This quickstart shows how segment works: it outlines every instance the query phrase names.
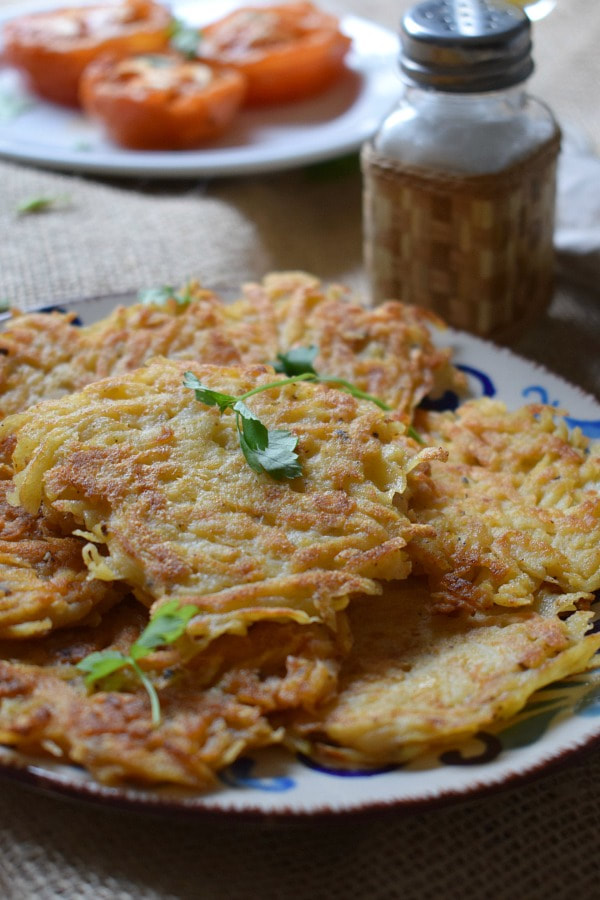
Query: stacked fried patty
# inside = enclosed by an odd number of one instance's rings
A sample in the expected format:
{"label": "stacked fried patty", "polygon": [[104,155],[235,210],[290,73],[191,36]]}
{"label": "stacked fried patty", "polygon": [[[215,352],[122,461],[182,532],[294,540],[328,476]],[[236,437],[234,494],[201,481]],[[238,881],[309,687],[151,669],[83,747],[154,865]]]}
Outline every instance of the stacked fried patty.
{"label": "stacked fried patty", "polygon": [[[77,327],[68,313],[14,315],[0,339],[0,741],[33,755],[47,754],[82,765],[103,782],[175,783],[203,789],[246,749],[284,743],[345,764],[397,763],[457,742],[520,711],[536,689],[589,667],[600,641],[590,630],[592,593],[600,588],[600,461],[597,450],[550,408],[526,407],[511,412],[498,402],[469,400],[452,413],[425,413],[418,406],[428,394],[465,390],[464,378],[431,336],[440,323],[423,312],[394,301],[373,309],[303,273],[277,273],[246,287],[230,305],[197,285],[116,311],[93,326]],[[278,363],[292,351],[310,351],[311,373],[292,378]],[[282,452],[295,460],[290,470],[263,468],[256,460]],[[182,628],[151,633],[184,610]],[[100,656],[104,668],[89,677]]]}

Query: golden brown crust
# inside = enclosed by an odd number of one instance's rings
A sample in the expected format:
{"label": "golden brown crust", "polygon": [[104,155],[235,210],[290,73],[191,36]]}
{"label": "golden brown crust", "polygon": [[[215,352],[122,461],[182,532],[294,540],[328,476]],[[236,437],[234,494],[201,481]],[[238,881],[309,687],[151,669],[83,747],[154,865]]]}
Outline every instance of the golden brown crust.
{"label": "golden brown crust", "polygon": [[462,609],[486,608],[494,604],[518,607],[532,603],[539,588],[546,584],[567,594],[600,590],[600,454],[578,431],[569,431],[554,409],[532,405],[510,413],[502,403],[485,399],[466,403],[455,413],[420,413],[416,425],[427,440],[446,449],[450,455],[446,463],[431,462],[430,476],[414,474],[411,498],[412,520],[432,527],[436,536],[416,535],[409,549],[416,570],[426,574],[438,608],[449,612]]}
{"label": "golden brown crust", "polygon": [[200,788],[212,787],[215,772],[234,761],[244,750],[281,742],[282,730],[270,722],[269,715],[299,707],[311,711],[335,690],[339,649],[324,627],[258,624],[244,637],[224,636],[188,664],[144,664],[160,698],[161,720],[157,728],[151,723],[149,698],[137,680],[126,676],[118,688],[88,695],[74,664],[94,650],[115,649],[125,653],[144,625],[143,608],[125,604],[105,617],[101,627],[58,633],[43,641],[1,647],[4,661],[0,662],[0,741],[32,754],[50,755],[82,765],[103,782],[172,783]]}
{"label": "golden brown crust", "polygon": [[500,610],[467,618],[440,616],[433,611],[426,587],[415,578],[398,585],[387,586],[380,598],[356,598],[349,609],[349,625],[355,640],[341,666],[338,694],[315,716],[299,710],[288,724],[290,742],[310,741],[314,753],[324,761],[357,765],[375,765],[407,761],[420,754],[458,744],[481,729],[491,728],[519,712],[537,689],[565,676],[584,670],[600,645],[600,635],[586,635],[592,613],[576,611],[564,621],[559,616],[561,603],[551,597],[527,611]]}
{"label": "golden brown crust", "polygon": [[270,428],[289,429],[297,438],[302,477],[281,482],[251,470],[240,449],[234,414],[200,404],[182,381],[188,368],[212,389],[237,396],[257,386],[271,383],[277,374],[264,366],[244,369],[203,366],[158,359],[145,369],[90,385],[78,394],[40,405],[3,422],[2,435],[15,434],[16,499],[32,513],[42,506],[71,518],[109,552],[99,560],[91,548],[86,559],[95,577],[126,581],[146,605],[170,598],[197,604],[199,613],[190,625],[190,632],[208,640],[227,630],[241,631],[259,618],[332,621],[354,592],[377,593],[379,579],[406,577],[410,568],[404,547],[420,527],[409,522],[402,501],[407,473],[418,461],[418,444],[403,435],[402,426],[372,403],[322,385],[293,383],[252,396],[251,409]]}
{"label": "golden brown crust", "polygon": [[[591,592],[600,588],[600,455],[577,431],[569,433],[552,409],[536,406],[509,413],[501,403],[476,400],[447,415],[413,411],[423,395],[447,385],[459,390],[462,379],[430,341],[426,315],[394,303],[366,311],[341,290],[302,273],[279,273],[246,288],[243,297],[229,306],[197,287],[192,304],[120,308],[98,324],[77,330],[65,316],[18,317],[0,341],[1,411],[19,410],[0,424],[0,688],[0,742],[82,765],[102,782],[171,783],[208,789],[218,771],[247,749],[284,742],[310,748],[328,762],[373,765],[403,761],[452,744],[518,713],[537,688],[585,669],[600,644],[600,637],[589,633]],[[347,378],[395,407],[392,414],[330,386],[298,383],[256,394],[247,403],[266,425],[295,433],[303,476],[282,482],[251,470],[242,454],[233,414],[198,402],[182,381],[190,369],[210,388],[237,396],[280,377],[264,362],[293,346],[318,345],[317,370]],[[131,669],[100,683],[89,696],[76,664],[95,650],[127,651],[148,621],[148,613],[172,598],[198,608],[182,639],[143,658],[142,667],[159,695],[162,720],[153,727],[150,699]],[[400,420],[413,417],[426,447],[406,435]],[[57,399],[28,406],[46,392]]]}
{"label": "golden brown crust", "polygon": [[232,307],[245,316],[249,307],[271,308],[275,323],[268,332],[276,331],[278,350],[283,351],[295,346],[317,346],[319,352],[314,364],[318,372],[347,378],[362,390],[384,399],[402,418],[408,419],[421,400],[430,393],[442,393],[446,388],[464,392],[466,385],[464,376],[450,364],[451,352],[447,349],[438,349],[432,341],[431,328],[443,329],[444,323],[429,311],[395,301],[372,308],[363,306],[339,285],[325,286],[313,276],[298,272],[268,274],[260,284],[250,284],[245,287],[247,303],[240,302]]}
{"label": "golden brown crust", "polygon": [[22,508],[11,505],[6,496],[13,488],[10,480],[0,480],[0,639],[10,638],[22,640],[29,637],[46,635],[52,628],[63,627],[84,619],[92,613],[97,616],[108,609],[124,595],[125,590],[122,585],[90,579],[88,570],[82,558],[83,541],[79,538],[62,535],[52,530],[50,519],[31,515]]}
{"label": "golden brown crust", "polygon": [[58,313],[15,315],[0,337],[0,417],[23,410],[37,401],[69,394],[98,379],[134,370],[156,355],[220,365],[266,364],[293,346],[317,344],[321,351],[316,363],[325,373],[344,377],[389,403],[401,417],[407,417],[425,394],[449,388],[464,389],[464,377],[450,365],[450,352],[433,347],[429,326],[441,323],[428,313],[395,302],[373,310],[361,306],[337,286],[325,286],[317,279],[303,273],[281,273],[267,276],[262,283],[246,286],[243,299],[226,305],[216,295],[193,284],[186,289],[192,302],[182,305],[172,298],[163,306],[138,304],[118,308],[102,321],[79,329],[73,323],[73,316]]}
{"label": "golden brown crust", "polygon": [[73,324],[74,315],[60,313],[15,315],[0,336],[0,417],[20,411],[40,400],[60,397],[81,389],[92,381],[138,368],[154,356],[203,360],[217,364],[236,365],[243,361],[242,356],[226,334],[224,306],[213,294],[198,287],[190,287],[194,300],[186,306],[179,306],[173,298],[164,307],[138,304],[117,307],[109,316],[89,326],[79,327]]}
{"label": "golden brown crust", "polygon": [[[98,323],[81,328],[73,324],[73,315],[57,313],[14,316],[0,337],[0,417],[22,410],[42,399],[66,396],[99,379],[134,370],[155,355],[233,365],[265,362],[294,344],[323,339],[322,362],[340,363],[340,374],[353,378],[352,361],[357,327],[370,334],[356,376],[363,388],[384,394],[391,403],[416,404],[424,388],[432,383],[432,371],[446,366],[445,355],[433,350],[426,328],[417,323],[419,314],[399,306],[392,324],[379,313],[350,303],[342,288],[324,286],[316,279],[302,273],[284,273],[267,277],[262,285],[248,286],[244,298],[228,306],[196,284],[187,288],[193,302],[182,306],[172,297],[164,307],[140,304],[119,308]],[[22,587],[28,586],[38,599],[23,605],[23,635],[31,628],[45,629],[75,619],[79,602],[59,602],[60,614],[48,613],[53,607],[46,585],[28,562],[23,561]],[[372,589],[355,571],[355,563],[347,559],[344,573],[329,573],[326,579],[304,577],[304,587],[297,586],[308,597],[317,582],[322,593],[332,595]],[[395,560],[403,558],[401,548],[383,540],[381,547],[363,548],[360,561],[364,573],[370,556],[369,577],[385,576],[385,566],[398,573]],[[42,537],[65,538],[46,526],[44,536],[31,531],[33,518],[5,503],[2,528],[7,539]],[[97,580],[86,585],[79,555],[80,541],[73,545],[71,588],[78,584],[85,598],[79,609],[85,610],[93,597],[108,594],[110,586]],[[333,495],[330,491],[320,517],[343,519],[348,512],[342,501],[344,480],[352,476],[351,469],[341,474],[336,493],[337,510],[332,509]],[[161,549],[160,569],[172,580],[186,574],[181,562]],[[319,567],[319,548],[309,546],[295,553],[299,568]],[[10,435],[2,444],[3,478],[12,478],[10,461],[15,442]],[[14,635],[18,635],[17,597],[16,593],[6,610]],[[247,605],[260,604],[261,588],[244,588]],[[398,350],[393,369],[382,372],[386,348]],[[6,556],[7,577],[15,591],[14,547],[12,561]],[[320,336],[315,329],[325,311],[328,325]],[[76,457],[70,477],[84,478]],[[148,504],[159,502],[149,486],[145,485]],[[353,325],[341,334],[346,316],[353,316]],[[340,347],[335,351],[335,332],[340,332]],[[335,455],[331,455],[331,472],[337,471]],[[290,589],[281,581],[278,590],[289,594]],[[304,443],[308,449],[312,439],[307,430]],[[121,538],[127,553],[127,534]],[[67,578],[66,568],[61,567],[61,577]],[[381,336],[387,328],[390,339]]]}

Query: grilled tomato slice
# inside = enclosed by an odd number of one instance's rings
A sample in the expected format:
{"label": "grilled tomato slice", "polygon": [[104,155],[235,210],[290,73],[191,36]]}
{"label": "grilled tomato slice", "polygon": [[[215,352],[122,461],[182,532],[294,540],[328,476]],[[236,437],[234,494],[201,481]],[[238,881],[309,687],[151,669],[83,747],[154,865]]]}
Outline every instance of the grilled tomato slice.
{"label": "grilled tomato slice", "polygon": [[3,29],[4,59],[23,73],[31,89],[41,97],[60,104],[72,106],[78,105],[78,89],[80,78],[86,66],[99,55],[106,52],[122,54],[160,51],[167,48],[171,15],[167,9],[151,0],[122,0],[116,3],[105,3],[83,7],[63,8],[21,16],[6,23]]}
{"label": "grilled tomato slice", "polygon": [[287,4],[264,7],[243,7],[203,28],[198,53],[204,59],[234,67],[245,74],[248,80],[247,105],[263,105],[299,100],[322,92],[340,77],[344,68],[344,58],[352,41],[339,30],[339,23],[336,17],[317,9],[310,2],[295,2]]}
{"label": "grilled tomato slice", "polygon": [[101,57],[87,67],[81,79],[80,98],[85,111],[100,122],[111,139],[123,147],[145,150],[182,150],[197,147],[221,135],[231,123],[245,96],[246,78],[236,70],[187,59],[173,52],[125,57]]}

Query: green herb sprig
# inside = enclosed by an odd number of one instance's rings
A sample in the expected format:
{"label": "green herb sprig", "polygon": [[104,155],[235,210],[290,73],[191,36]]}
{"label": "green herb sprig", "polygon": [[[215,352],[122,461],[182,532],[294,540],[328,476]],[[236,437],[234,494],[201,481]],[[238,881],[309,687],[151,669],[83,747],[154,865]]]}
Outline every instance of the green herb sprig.
{"label": "green herb sprig", "polygon": [[172,20],[169,29],[169,42],[172,48],[188,59],[193,59],[197,57],[201,38],[201,32],[197,29],[176,18]]}
{"label": "green herb sprig", "polygon": [[276,479],[291,479],[301,476],[302,470],[296,450],[298,438],[286,430],[269,430],[246,405],[245,401],[259,392],[302,381],[334,384],[357,398],[369,400],[385,411],[391,408],[378,398],[361,390],[343,378],[321,375],[314,369],[313,363],[319,350],[315,346],[293,348],[286,353],[278,354],[277,359],[272,365],[275,370],[286,375],[285,379],[262,385],[236,397],[213,390],[202,384],[194,374],[188,371],[184,375],[184,385],[194,390],[196,399],[210,406],[217,406],[221,412],[231,408],[235,413],[240,445],[248,464],[256,473],[265,473]]}
{"label": "green herb sprig", "polygon": [[196,400],[211,406],[217,406],[222,413],[229,409],[233,410],[242,451],[251,469],[257,473],[266,473],[276,479],[292,479],[300,476],[302,471],[295,448],[299,439],[289,431],[277,429],[269,430],[247,406],[245,400],[262,391],[286,385],[294,381],[305,380],[304,376],[286,379],[259,386],[237,397],[212,390],[202,383],[191,371],[184,373],[184,385],[194,390]]}
{"label": "green herb sprig", "polygon": [[156,649],[173,643],[184,634],[188,621],[199,612],[197,607],[192,605],[180,606],[177,600],[166,603],[158,609],[154,616],[135,642],[131,646],[128,655],[116,650],[110,650],[95,652],[81,660],[75,667],[86,674],[84,680],[87,687],[95,687],[98,682],[124,669],[131,668],[142,684],[150,697],[152,722],[155,727],[160,723],[161,717],[159,697],[151,681],[139,665],[139,661]]}
{"label": "green herb sprig", "polygon": [[406,429],[407,435],[420,444],[423,445],[426,443],[421,436],[412,425],[408,425]]}
{"label": "green herb sprig", "polygon": [[276,371],[292,376],[301,375],[311,376],[303,379],[316,382],[334,384],[346,391],[356,398],[367,400],[375,404],[384,411],[390,411],[391,407],[377,397],[361,390],[350,382],[338,376],[321,374],[316,371],[313,365],[315,359],[318,354],[318,348],[312,345],[307,347],[299,347],[293,348],[286,352],[277,354],[277,359],[271,364]]}
{"label": "green herb sprig", "polygon": [[165,306],[170,299],[174,300],[177,306],[183,307],[189,305],[193,299],[189,286],[178,292],[172,285],[164,285],[139,291],[137,297],[138,301],[144,305],[157,306]]}
{"label": "green herb sprig", "polygon": [[46,195],[41,195],[28,198],[19,203],[16,210],[19,215],[33,214],[43,212],[53,208],[63,207],[69,204],[69,197],[66,195],[58,195],[54,196]]}
{"label": "green herb sprig", "polygon": [[[378,398],[361,390],[347,380],[334,376],[328,376],[317,373],[313,366],[314,360],[318,353],[318,348],[313,345],[306,347],[295,347],[283,354],[278,354],[276,361],[271,364],[276,371],[285,373],[291,376],[307,373],[317,376],[313,379],[322,383],[331,383],[337,385],[357,398],[371,401],[385,411],[389,411],[391,407]],[[421,444],[425,443],[414,427],[409,425],[406,430],[407,435]]]}

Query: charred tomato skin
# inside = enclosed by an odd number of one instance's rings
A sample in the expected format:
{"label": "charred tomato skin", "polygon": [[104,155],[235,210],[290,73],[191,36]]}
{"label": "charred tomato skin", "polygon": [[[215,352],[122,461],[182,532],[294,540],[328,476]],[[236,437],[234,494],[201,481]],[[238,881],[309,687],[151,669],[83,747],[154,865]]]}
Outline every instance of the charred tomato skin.
{"label": "charred tomato skin", "polygon": [[170,52],[158,55],[122,58],[110,56],[100,57],[86,69],[80,84],[80,101],[86,112],[101,124],[109,138],[122,147],[139,150],[184,150],[198,147],[217,138],[227,130],[243,102],[246,90],[246,79],[241,73],[226,67],[207,65],[196,60],[191,61]]}
{"label": "charred tomato skin", "polygon": [[95,58],[104,53],[124,54],[157,52],[168,46],[171,15],[167,9],[151,0],[124,0],[119,5],[99,4],[87,7],[62,8],[18,17],[6,23],[3,29],[4,60],[22,73],[31,90],[44,99],[62,105],[75,107],[79,105],[79,83],[84,70]]}
{"label": "charred tomato skin", "polygon": [[314,7],[310,2],[301,1],[266,7],[243,7],[203,28],[198,54],[201,58],[237,68],[248,80],[246,105],[259,106],[297,101],[317,95],[329,87],[342,76],[345,66],[344,59],[351,45],[351,39],[340,31],[337,18]]}

